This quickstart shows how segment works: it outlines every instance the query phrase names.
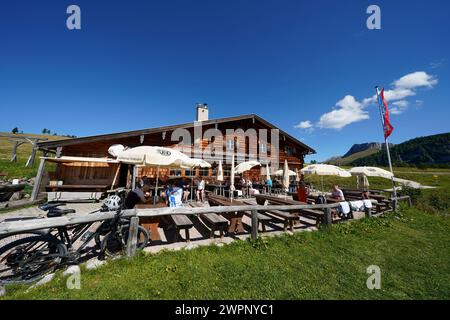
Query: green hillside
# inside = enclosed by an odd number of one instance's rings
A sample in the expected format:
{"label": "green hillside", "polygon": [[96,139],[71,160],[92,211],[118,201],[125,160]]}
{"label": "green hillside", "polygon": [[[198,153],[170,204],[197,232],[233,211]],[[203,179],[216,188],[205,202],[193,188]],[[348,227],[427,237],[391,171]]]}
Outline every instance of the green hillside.
{"label": "green hillside", "polygon": [[343,166],[351,164],[355,160],[369,156],[379,152],[379,150],[374,148],[370,149],[368,149],[363,151],[352,154],[351,155],[347,157],[337,158],[327,161],[328,164]]}
{"label": "green hillside", "polygon": [[[10,162],[14,143],[10,141],[10,138],[3,136],[12,136],[11,133],[0,132],[0,172],[6,173],[8,179],[17,178],[30,178],[35,176],[39,162],[37,160],[33,168],[25,168],[25,165],[31,153],[32,147],[30,143],[26,143],[20,146],[17,151],[17,162]],[[14,137],[24,137],[22,136],[37,138],[52,140],[56,140],[67,139],[67,137],[37,134],[15,134]],[[43,155],[38,151],[37,157]]]}
{"label": "green hillside", "polygon": [[[390,149],[392,162],[394,166],[416,166],[439,167],[446,167],[450,166],[450,133],[441,134],[416,138],[394,146]],[[386,166],[388,161],[387,160],[386,149],[381,149],[383,150],[373,154],[353,160],[349,165],[360,166]]]}

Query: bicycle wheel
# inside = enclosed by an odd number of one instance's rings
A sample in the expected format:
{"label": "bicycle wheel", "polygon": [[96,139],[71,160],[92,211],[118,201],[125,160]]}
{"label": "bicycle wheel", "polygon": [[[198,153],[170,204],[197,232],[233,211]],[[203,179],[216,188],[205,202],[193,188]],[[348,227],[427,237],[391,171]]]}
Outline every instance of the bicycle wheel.
{"label": "bicycle wheel", "polygon": [[[149,242],[150,236],[149,231],[143,227],[142,226],[138,226],[137,241],[137,249],[141,250],[147,246]],[[125,245],[128,241],[129,232],[129,228],[127,227],[123,229],[123,236]]]}
{"label": "bicycle wheel", "polygon": [[9,243],[0,248],[0,284],[23,283],[32,282],[55,270],[61,263],[64,258],[67,254],[67,249],[65,245],[55,237],[48,235],[37,235],[16,240]]}
{"label": "bicycle wheel", "polygon": [[[125,227],[121,233],[117,232],[111,232],[106,235],[102,240],[101,245],[101,250],[106,256],[111,257],[115,257],[122,254],[127,245],[129,232],[129,228]],[[138,226],[137,240],[137,249],[143,249],[149,242],[149,234],[147,230],[141,226]]]}

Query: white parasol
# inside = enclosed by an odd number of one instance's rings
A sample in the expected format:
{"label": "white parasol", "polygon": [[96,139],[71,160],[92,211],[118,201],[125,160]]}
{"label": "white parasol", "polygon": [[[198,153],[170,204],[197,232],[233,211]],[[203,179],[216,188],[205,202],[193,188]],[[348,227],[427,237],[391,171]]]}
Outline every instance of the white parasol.
{"label": "white parasol", "polygon": [[240,174],[251,169],[256,166],[260,166],[261,164],[260,162],[256,161],[246,161],[248,162],[243,162],[239,164],[235,167],[235,172],[236,174]]}

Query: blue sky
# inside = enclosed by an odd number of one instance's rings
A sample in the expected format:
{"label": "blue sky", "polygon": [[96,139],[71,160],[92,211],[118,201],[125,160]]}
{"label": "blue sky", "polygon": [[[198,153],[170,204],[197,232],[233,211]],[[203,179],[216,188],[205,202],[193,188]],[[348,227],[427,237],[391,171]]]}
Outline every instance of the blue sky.
{"label": "blue sky", "polygon": [[[311,158],[321,160],[345,153],[352,144],[382,140],[381,126],[377,108],[370,101],[376,84],[390,89],[391,107],[395,107],[392,122],[395,128],[391,141],[397,143],[417,136],[449,132],[450,68],[450,2],[446,0],[410,1],[267,1],[261,0],[229,1],[81,1],[18,1],[2,3],[0,14],[0,131],[9,131],[15,126],[28,133],[36,133],[48,128],[61,134],[92,135],[188,122],[194,119],[195,102],[207,102],[210,107],[210,117],[215,118],[252,113],[258,114],[316,149],[319,153]],[[81,30],[67,30],[66,25],[66,9],[71,3],[81,7]],[[381,30],[370,30],[366,28],[367,6],[377,4],[381,9]]]}

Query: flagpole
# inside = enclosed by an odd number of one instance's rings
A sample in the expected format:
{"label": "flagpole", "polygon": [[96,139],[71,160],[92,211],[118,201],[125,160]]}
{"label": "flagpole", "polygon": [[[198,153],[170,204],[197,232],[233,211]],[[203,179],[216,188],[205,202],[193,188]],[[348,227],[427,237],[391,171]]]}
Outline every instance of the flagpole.
{"label": "flagpole", "polygon": [[[397,204],[397,196],[395,183],[394,178],[394,174],[391,160],[389,147],[388,140],[385,136],[385,141],[386,149],[388,160],[389,168],[392,175],[391,178],[392,183],[393,187],[394,204],[394,208],[396,208]],[[382,108],[382,103],[380,100],[380,94],[378,86],[374,87],[376,88],[377,99],[380,115],[383,131],[384,133],[385,126]]]}

